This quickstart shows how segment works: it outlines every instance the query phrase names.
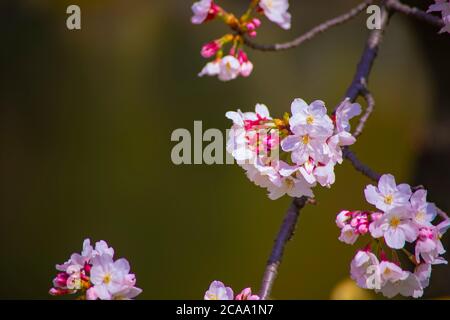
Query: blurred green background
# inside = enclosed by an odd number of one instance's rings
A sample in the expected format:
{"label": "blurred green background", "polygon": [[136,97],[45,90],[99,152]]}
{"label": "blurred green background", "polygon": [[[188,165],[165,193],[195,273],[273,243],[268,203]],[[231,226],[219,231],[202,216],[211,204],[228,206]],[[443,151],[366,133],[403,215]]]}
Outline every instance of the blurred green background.
{"label": "blurred green background", "polygon": [[[193,129],[193,120],[203,120],[203,128],[227,129],[231,124],[224,116],[226,111],[235,109],[252,110],[257,102],[266,103],[274,116],[281,116],[294,98],[323,99],[331,109],[340,101],[353,76],[367,33],[364,15],[323,35],[295,50],[277,53],[248,52],[256,67],[251,77],[226,83],[210,78],[196,78],[205,61],[198,55],[202,44],[228,31],[219,21],[196,27],[190,23],[192,1],[110,0],[62,0],[18,1],[2,1],[0,8],[1,46],[0,131],[0,237],[1,243],[0,298],[46,298],[55,272],[54,265],[66,260],[72,252],[80,251],[83,239],[88,236],[94,241],[104,239],[131,263],[144,299],[201,299],[210,282],[218,278],[238,291],[248,285],[257,290],[272,243],[290,200],[286,197],[276,201],[268,200],[265,191],[251,184],[237,165],[173,165],[170,158],[172,131],[177,128]],[[375,112],[354,149],[361,158],[379,171],[393,173],[399,181],[412,182],[416,157],[429,127],[429,108],[432,82],[423,53],[406,18],[398,16],[391,23],[369,84],[377,101]],[[337,180],[332,189],[316,188],[317,206],[308,206],[302,213],[295,238],[288,246],[272,296],[277,299],[330,298],[337,285],[348,278],[350,261],[356,249],[339,242],[335,214],[343,208],[369,208],[363,198],[363,187],[370,182],[345,162],[336,168]],[[346,10],[359,1],[309,1],[291,1],[293,28],[287,32],[264,19],[257,41],[261,43],[281,42],[290,39],[320,22]],[[66,30],[66,6],[77,3],[82,9],[82,31]],[[224,0],[218,2],[228,9],[242,12],[248,1]]]}

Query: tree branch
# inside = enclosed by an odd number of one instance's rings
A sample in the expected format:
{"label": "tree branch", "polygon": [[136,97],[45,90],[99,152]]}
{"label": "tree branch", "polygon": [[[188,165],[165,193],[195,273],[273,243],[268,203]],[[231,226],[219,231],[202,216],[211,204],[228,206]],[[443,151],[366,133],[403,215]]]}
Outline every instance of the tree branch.
{"label": "tree branch", "polygon": [[293,236],[301,209],[305,206],[308,201],[309,197],[303,197],[299,198],[294,198],[286,214],[274,243],[269,259],[268,259],[260,291],[260,300],[266,300],[270,294],[274,282],[277,274],[278,268],[281,262],[283,255],[285,246],[292,237]]}
{"label": "tree branch", "polygon": [[358,137],[362,134],[362,130],[363,131],[367,121],[374,109],[375,104],[375,100],[370,92],[366,87],[362,91],[362,95],[363,95],[367,104],[366,109],[364,114],[360,117],[358,125],[356,129],[353,134],[353,135],[356,139]]}
{"label": "tree branch", "polygon": [[315,27],[293,40],[289,42],[278,44],[272,44],[268,45],[258,44],[251,41],[248,37],[244,37],[244,41],[247,46],[256,50],[267,51],[278,51],[285,50],[297,47],[307,41],[335,26],[342,24],[350,20],[355,17],[360,13],[368,6],[374,1],[372,0],[366,0],[346,13],[324,22]]}
{"label": "tree branch", "polygon": [[434,26],[442,28],[445,24],[442,19],[433,15],[427,13],[415,7],[411,7],[402,3],[397,0],[388,0],[386,4],[388,8],[414,18],[427,23]]}

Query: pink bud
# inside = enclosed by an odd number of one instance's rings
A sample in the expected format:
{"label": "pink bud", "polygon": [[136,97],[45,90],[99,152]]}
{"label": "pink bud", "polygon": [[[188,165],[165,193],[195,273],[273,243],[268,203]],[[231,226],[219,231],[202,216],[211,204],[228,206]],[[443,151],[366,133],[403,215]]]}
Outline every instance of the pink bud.
{"label": "pink bud", "polygon": [[49,294],[54,296],[58,296],[68,294],[71,292],[67,289],[56,288],[52,288],[49,290]]}
{"label": "pink bud", "polygon": [[252,22],[256,28],[259,28],[261,24],[261,23],[260,19],[256,18],[255,17],[252,21]]}
{"label": "pink bud", "polygon": [[67,281],[67,280],[69,276],[67,273],[63,272],[62,273],[58,273],[56,277],[54,278],[53,283],[54,286],[59,288],[62,287],[66,287]]}
{"label": "pink bud", "polygon": [[220,47],[219,43],[217,41],[213,41],[206,44],[202,47],[201,52],[202,57],[207,58],[209,58],[216,54]]}
{"label": "pink bud", "polygon": [[208,14],[204,22],[209,21],[214,19],[220,11],[221,9],[218,5],[213,2],[211,4],[210,11],[209,9]]}
{"label": "pink bud", "polygon": [[434,234],[432,230],[429,228],[421,228],[419,231],[419,240],[424,241],[428,239],[432,239],[434,238]]}
{"label": "pink bud", "polygon": [[371,214],[371,217],[372,221],[376,221],[382,217],[383,213],[379,212],[375,212]]}
{"label": "pink bud", "polygon": [[244,51],[240,50],[239,49],[238,56],[239,57],[237,57],[241,65],[242,64],[246,62],[248,62],[248,57],[246,53]]}
{"label": "pink bud", "polygon": [[252,31],[256,29],[256,27],[254,23],[250,22],[246,24],[246,27],[248,31]]}
{"label": "pink bud", "polygon": [[253,38],[257,36],[257,32],[256,31],[252,31],[248,33],[250,37],[252,37]]}
{"label": "pink bud", "polygon": [[90,264],[86,263],[85,262],[84,269],[86,273],[90,273],[91,269],[92,266]]}

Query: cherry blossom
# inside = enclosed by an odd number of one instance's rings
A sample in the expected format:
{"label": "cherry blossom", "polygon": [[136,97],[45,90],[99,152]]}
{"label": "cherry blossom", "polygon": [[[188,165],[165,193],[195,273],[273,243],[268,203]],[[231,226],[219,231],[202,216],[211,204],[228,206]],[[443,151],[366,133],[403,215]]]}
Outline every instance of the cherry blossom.
{"label": "cherry blossom", "polygon": [[[334,167],[339,159],[330,157],[329,146],[329,141],[333,134],[338,130],[329,116],[323,101],[317,100],[308,105],[303,99],[295,99],[291,105],[292,116],[286,113],[282,119],[272,118],[266,106],[258,103],[255,113],[244,113],[240,110],[227,112],[225,116],[234,122],[229,134],[227,145],[227,150],[245,170],[249,179],[257,185],[268,190],[269,198],[275,200],[286,194],[293,197],[307,196],[314,197],[312,189],[317,185],[329,188],[335,181]],[[341,112],[340,119],[341,124],[350,117]],[[350,105],[350,114],[357,105]],[[335,148],[341,149],[341,145],[337,142]],[[350,133],[346,133],[352,137]]]}
{"label": "cherry blossom", "polygon": [[447,264],[447,261],[440,256],[446,252],[440,239],[445,233],[450,225],[450,221],[446,220],[436,226],[426,227],[420,229],[417,242],[415,248],[415,255],[417,262],[420,262],[420,257],[428,264]]}
{"label": "cherry blossom", "polygon": [[260,300],[260,296],[253,294],[251,288],[247,288],[243,289],[240,293],[235,296],[231,287],[227,287],[220,281],[213,281],[210,285],[209,289],[205,293],[204,300]]}
{"label": "cherry blossom", "polygon": [[403,206],[407,205],[412,193],[409,185],[405,184],[401,184],[397,186],[395,182],[395,178],[389,174],[384,174],[380,179],[377,187],[371,185],[367,186],[364,192],[367,201],[375,206],[379,209],[383,211],[388,211],[388,210],[398,206]]}
{"label": "cherry blossom", "polygon": [[[399,294],[405,296],[417,298],[422,296],[424,290],[429,284],[433,265],[448,263],[442,256],[445,252],[441,239],[450,226],[450,220],[444,216],[439,224],[434,225],[432,221],[436,219],[436,206],[426,201],[427,191],[422,189],[417,190],[411,195],[411,187],[406,184],[396,186],[394,177],[390,175],[382,175],[377,188],[368,185],[365,190],[366,200],[381,210],[376,212],[341,210],[336,217],[336,225],[342,230],[338,240],[348,244],[353,244],[362,236],[369,235],[369,242],[364,250],[358,251],[351,264],[350,269],[351,276],[360,287],[374,290],[390,298]],[[400,254],[406,255],[407,259],[413,267],[404,268],[399,258]],[[415,249],[414,254],[410,253],[405,245],[407,242],[412,243]],[[383,202],[386,197],[391,200],[389,204]],[[373,252],[370,247],[374,247]],[[386,258],[390,256],[390,261]]]}
{"label": "cherry blossom", "polygon": [[208,20],[212,19],[216,16],[218,12],[218,8],[214,3],[212,0],[201,0],[199,1],[194,3],[191,8],[193,12],[194,15],[192,16],[191,21],[194,24],[200,24]]}
{"label": "cherry blossom", "polygon": [[374,222],[370,227],[371,235],[375,238],[383,237],[389,247],[395,249],[400,249],[404,247],[406,241],[411,242],[415,241],[418,235],[418,229],[413,221],[412,221],[410,212],[406,209],[402,207],[398,207],[392,209],[384,214],[381,218]]}
{"label": "cherry blossom", "polygon": [[57,274],[53,281],[53,288],[48,292],[52,295],[81,294],[82,298],[90,300],[100,299],[104,300],[119,299],[132,299],[143,291],[135,286],[136,282],[135,275],[129,273],[130,269],[128,261],[124,259],[113,260],[115,250],[104,241],[99,241],[95,244],[95,248],[91,246],[89,238],[83,241],[83,248],[81,254],[76,253],[72,254],[69,260],[61,265],[56,265],[56,269],[61,272]]}
{"label": "cherry blossom", "polygon": [[252,294],[252,292],[251,288],[244,288],[237,296],[236,294],[235,300],[260,300],[260,297],[257,295]]}
{"label": "cherry blossom", "polygon": [[262,10],[267,18],[273,22],[277,24],[284,29],[290,29],[291,25],[291,16],[289,12],[288,13],[289,4],[288,0],[260,0],[259,5]]}
{"label": "cherry blossom", "polygon": [[205,300],[233,300],[234,298],[233,290],[229,287],[226,287],[222,282],[218,281],[213,281],[210,285],[209,289],[205,292],[204,299]]}
{"label": "cherry blossom", "polygon": [[208,76],[216,76],[219,74],[220,70],[220,60],[216,60],[214,61],[208,62],[203,68],[199,74],[198,75],[199,77]]}
{"label": "cherry blossom", "polygon": [[422,189],[419,189],[412,195],[410,200],[413,219],[416,224],[420,226],[431,226],[431,223],[435,218],[437,214],[435,205],[426,201],[427,191]]}
{"label": "cherry blossom", "polygon": [[362,250],[357,252],[351,263],[350,268],[350,274],[352,279],[356,282],[359,287],[369,289],[381,289],[381,276],[379,266],[379,261],[377,257],[369,250]]}

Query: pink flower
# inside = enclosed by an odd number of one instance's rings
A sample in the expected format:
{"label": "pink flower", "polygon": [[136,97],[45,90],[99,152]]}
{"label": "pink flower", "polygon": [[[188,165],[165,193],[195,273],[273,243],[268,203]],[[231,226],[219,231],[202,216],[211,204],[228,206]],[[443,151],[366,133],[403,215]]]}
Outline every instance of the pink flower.
{"label": "pink flower", "polygon": [[355,243],[359,236],[359,234],[355,232],[355,229],[350,225],[348,224],[344,226],[341,231],[341,234],[338,239],[342,242],[343,242],[350,245]]}
{"label": "pink flower", "polygon": [[397,207],[382,215],[380,219],[371,223],[369,227],[372,237],[376,238],[383,237],[390,248],[396,249],[400,249],[404,247],[405,241],[412,242],[418,237],[418,229],[411,219],[409,211],[401,207]]}
{"label": "pink flower", "polygon": [[206,291],[204,296],[204,300],[233,300],[234,296],[233,291],[230,287],[225,287],[225,286],[222,282],[218,281],[213,281],[210,285],[209,289]]}
{"label": "pink flower", "polygon": [[200,77],[202,77],[206,75],[209,76],[215,76],[219,74],[220,70],[220,58],[219,60],[215,60],[206,64],[198,75]]}
{"label": "pink flower", "polygon": [[420,282],[420,283],[423,289],[429,286],[429,282],[431,275],[432,270],[432,266],[430,264],[422,263],[415,268],[414,273],[414,274]]}
{"label": "pink flower", "polygon": [[395,282],[399,281],[404,280],[408,277],[408,273],[404,271],[397,265],[391,262],[387,261],[382,261],[379,266],[380,276],[381,274],[382,285],[384,285],[388,282]]}
{"label": "pink flower", "polygon": [[410,272],[404,270],[404,275],[400,279],[393,281],[388,281],[384,284],[380,290],[375,291],[380,292],[386,297],[391,298],[399,294],[408,297],[420,298],[423,294],[423,288],[417,276]]}
{"label": "pink flower", "polygon": [[445,264],[448,262],[443,258],[439,256],[446,252],[444,248],[440,239],[445,232],[448,228],[450,224],[450,220],[445,220],[436,226],[421,228],[419,232],[418,239],[416,243],[415,252],[416,261],[419,263],[420,261],[420,257],[428,264]]}
{"label": "pink flower", "polygon": [[409,200],[411,196],[411,189],[409,185],[405,184],[396,185],[394,176],[388,174],[384,174],[379,180],[378,184],[378,188],[372,185],[368,185],[364,191],[366,199],[369,203],[375,205],[379,209],[385,212],[395,207],[404,206],[409,206]]}
{"label": "pink flower", "polygon": [[350,273],[352,279],[356,281],[357,285],[362,288],[369,289],[381,289],[381,277],[378,258],[370,251],[358,251],[351,263]]}
{"label": "pink flower", "polygon": [[224,81],[229,81],[234,79],[237,78],[240,73],[241,69],[241,65],[238,59],[231,55],[227,55],[220,60],[219,68],[219,72],[218,76],[219,80]]}
{"label": "pink flower", "polygon": [[260,297],[257,295],[252,295],[252,291],[251,288],[246,288],[242,290],[242,292],[237,295],[236,294],[235,300],[260,300]]}
{"label": "pink flower", "polygon": [[62,265],[57,265],[57,269],[61,271],[53,280],[54,288],[50,289],[49,293],[53,295],[71,294],[80,292],[85,294],[86,299],[90,300],[99,299],[129,299],[138,295],[142,290],[138,288],[134,287],[136,281],[134,274],[129,274],[129,265],[126,259],[120,259],[113,262],[114,249],[108,245],[104,240],[100,241],[95,244],[95,250],[90,244],[90,240],[86,239],[83,244],[83,249],[81,254],[76,253],[72,254],[70,259]]}
{"label": "pink flower", "polygon": [[200,24],[206,21],[213,19],[218,13],[220,9],[212,0],[201,0],[194,3],[191,8],[194,14],[191,19],[192,24]]}
{"label": "pink flower", "polygon": [[240,50],[238,54],[238,59],[241,65],[240,75],[244,77],[249,77],[253,69],[253,65],[251,61],[249,61],[249,60],[246,53],[244,51]]}
{"label": "pink flower", "polygon": [[361,114],[361,106],[357,103],[350,103],[349,99],[345,99],[338,107],[335,114],[336,132],[350,132],[351,127],[350,126],[349,120]]}
{"label": "pink flower", "polygon": [[284,29],[289,29],[291,26],[291,16],[289,12],[288,13],[289,4],[288,0],[261,0],[259,3],[260,8],[262,9],[266,17],[273,22],[277,24]]}
{"label": "pink flower", "polygon": [[201,53],[202,57],[207,58],[209,58],[215,55],[220,48],[221,47],[219,42],[217,41],[211,41],[203,46],[201,50]]}
{"label": "pink flower", "polygon": [[106,300],[127,298],[127,295],[130,291],[137,292],[141,290],[137,288],[133,288],[135,281],[130,281],[130,276],[133,280],[135,275],[129,274],[130,268],[128,261],[122,258],[115,261],[108,255],[104,255],[93,258],[93,266],[91,272],[91,281],[94,286],[95,294],[99,299]]}
{"label": "pink flower", "polygon": [[412,195],[410,200],[411,204],[412,213],[414,222],[420,226],[432,226],[431,222],[433,221],[436,216],[437,212],[436,213],[436,208],[434,204],[426,202],[427,191],[422,189],[418,190]]}
{"label": "pink flower", "polygon": [[352,212],[347,210],[341,210],[343,211],[339,212],[336,218],[336,224],[338,227],[342,229],[352,217]]}

